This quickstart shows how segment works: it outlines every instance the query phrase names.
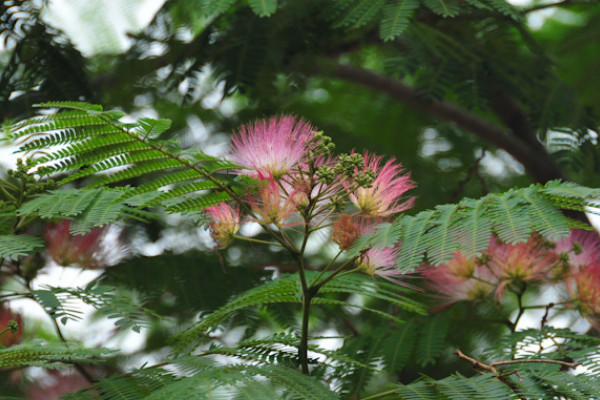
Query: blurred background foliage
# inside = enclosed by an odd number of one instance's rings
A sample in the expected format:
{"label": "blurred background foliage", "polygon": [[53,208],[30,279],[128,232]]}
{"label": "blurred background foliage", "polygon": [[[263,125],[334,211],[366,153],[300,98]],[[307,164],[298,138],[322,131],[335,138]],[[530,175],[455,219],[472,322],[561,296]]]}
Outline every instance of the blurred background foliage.
{"label": "blurred background foliage", "polygon": [[[131,115],[167,118],[173,122],[170,134],[186,146],[198,145],[211,154],[225,154],[228,135],[243,123],[274,114],[289,113],[301,116],[332,137],[340,152],[365,149],[397,158],[416,180],[416,206],[410,213],[466,197],[477,197],[513,187],[562,178],[593,187],[600,185],[600,155],[597,142],[600,106],[600,8],[594,0],[533,1],[515,5],[501,0],[301,0],[193,0],[88,2],[35,0],[29,1],[3,0],[0,4],[0,116],[4,124],[33,114],[32,105],[50,100],[82,100],[122,110]],[[238,243],[219,253],[209,250],[204,232],[194,222],[159,219],[147,224],[128,226],[118,239],[131,244],[130,256],[103,272],[97,280],[144,295],[145,306],[170,319],[151,323],[141,355],[167,348],[174,321],[181,327],[201,312],[210,312],[230,298],[274,273],[268,267],[276,266],[285,272],[281,254],[268,248]],[[374,381],[373,386],[386,380],[412,382],[420,372],[439,379],[456,370],[469,374],[469,366],[453,357],[450,350],[458,346],[467,353],[494,341],[506,327],[498,323],[495,307],[477,307],[478,318],[468,303],[428,316],[404,315],[427,336],[427,328],[437,333],[431,340],[442,344],[429,359],[397,364],[397,369]],[[355,336],[346,343],[347,351],[362,354],[368,364],[379,355],[361,340],[360,332],[379,329],[394,335],[387,322],[368,314],[322,308],[314,315],[315,331]],[[243,327],[247,335],[265,326],[297,328],[293,306],[250,310],[232,321],[230,328]],[[190,244],[176,241],[183,236],[198,240]],[[121,368],[127,360],[116,361],[114,368]],[[320,251],[329,251],[325,237]],[[317,250],[313,256],[318,264],[321,254]]]}

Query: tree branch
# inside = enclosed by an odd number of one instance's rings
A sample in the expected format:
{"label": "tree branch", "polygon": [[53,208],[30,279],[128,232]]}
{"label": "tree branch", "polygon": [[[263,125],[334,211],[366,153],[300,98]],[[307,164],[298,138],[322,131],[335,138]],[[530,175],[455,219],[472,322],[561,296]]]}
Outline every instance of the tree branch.
{"label": "tree branch", "polygon": [[417,90],[393,78],[368,70],[348,65],[323,62],[317,72],[361,85],[386,94],[393,98],[401,101],[411,107],[437,118],[454,124],[460,128],[473,134],[483,140],[507,152],[523,165],[528,174],[537,182],[544,183],[550,180],[565,178],[553,160],[541,145],[533,147],[531,142],[520,140],[518,136],[526,121],[517,118],[516,110],[506,106],[503,120],[508,126],[509,121],[515,127],[519,127],[518,133],[513,136],[510,132],[506,131],[477,115],[448,102],[432,99],[427,99],[420,95]]}

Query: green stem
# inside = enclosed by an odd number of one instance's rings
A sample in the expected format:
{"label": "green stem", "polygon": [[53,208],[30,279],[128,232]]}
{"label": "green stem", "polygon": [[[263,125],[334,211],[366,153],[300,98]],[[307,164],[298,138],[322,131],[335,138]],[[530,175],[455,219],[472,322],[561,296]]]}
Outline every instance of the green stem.
{"label": "green stem", "polygon": [[285,248],[281,243],[276,242],[272,242],[264,240],[246,237],[235,235],[234,234],[232,238],[245,241],[250,242],[280,247]]}
{"label": "green stem", "polygon": [[[94,384],[96,381],[81,364],[74,362],[72,364],[75,368],[90,384]],[[50,316],[52,320],[56,330],[57,334],[62,342],[68,347],[68,342],[64,336],[56,319],[51,316]]]}
{"label": "green stem", "polygon": [[342,274],[340,274],[348,265],[356,260],[356,257],[355,257],[343,263],[324,279],[322,281],[313,283],[310,288],[316,294],[320,288],[337,276],[342,276],[351,273],[356,272],[357,268],[346,272]]}
{"label": "green stem", "polygon": [[316,279],[315,282],[318,282],[326,271],[332,266],[340,255],[342,254],[343,250],[341,249],[335,256],[328,264],[328,265],[324,267]]}
{"label": "green stem", "polygon": [[524,291],[524,290],[519,291],[521,292],[516,293],[517,297],[518,304],[519,310],[516,318],[513,324],[512,329],[513,332],[516,332],[517,327],[519,322],[525,311],[525,308],[522,303],[522,298]]}
{"label": "green stem", "polygon": [[[534,305],[530,306],[522,306],[522,308],[526,310],[529,309],[544,309],[548,307],[548,305]],[[571,299],[567,301],[553,303],[553,307],[557,305],[564,305],[572,303]]]}
{"label": "green stem", "polygon": [[300,250],[295,255],[297,259],[298,266],[302,291],[302,319],[300,345],[299,344],[298,354],[301,367],[303,374],[309,375],[308,360],[308,335],[310,311],[311,301],[316,292],[313,293],[309,288],[306,277],[304,261],[304,253],[310,233],[309,232],[309,222],[311,221],[305,219],[305,228],[303,241]]}
{"label": "green stem", "polygon": [[367,397],[366,397],[361,400],[374,400],[384,398],[388,396],[391,396],[396,394],[396,391],[394,390],[390,390],[383,392]]}

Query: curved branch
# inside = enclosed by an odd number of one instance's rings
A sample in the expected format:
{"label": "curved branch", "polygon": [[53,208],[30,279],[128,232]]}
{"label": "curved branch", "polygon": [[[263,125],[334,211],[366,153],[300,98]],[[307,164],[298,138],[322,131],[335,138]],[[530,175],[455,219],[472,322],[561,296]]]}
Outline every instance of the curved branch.
{"label": "curved branch", "polygon": [[[520,140],[517,132],[513,135],[479,116],[451,103],[433,99],[424,99],[417,90],[397,80],[370,70],[343,64],[329,63],[321,63],[318,72],[336,78],[359,84],[372,89],[386,94],[393,98],[401,101],[409,106],[439,119],[453,123],[460,128],[473,134],[483,140],[506,151],[522,164],[529,175],[536,181],[542,183],[555,179],[563,179],[564,175],[550,156],[541,145],[533,147],[530,141]],[[519,124],[524,121],[515,119]]]}

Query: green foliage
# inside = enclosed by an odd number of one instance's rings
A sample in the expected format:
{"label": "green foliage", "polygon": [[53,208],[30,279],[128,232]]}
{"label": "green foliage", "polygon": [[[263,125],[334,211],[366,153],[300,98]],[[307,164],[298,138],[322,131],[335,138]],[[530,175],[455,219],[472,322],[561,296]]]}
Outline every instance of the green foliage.
{"label": "green foliage", "polygon": [[[136,370],[127,375],[102,379],[90,388],[76,394],[69,394],[64,398],[70,400],[88,399],[94,391],[102,394],[102,399],[110,400],[133,399],[196,399],[231,398],[242,399],[266,399],[275,394],[275,398],[295,400],[337,399],[337,396],[318,381],[304,375],[298,371],[284,366],[272,365],[259,367],[238,365],[220,367],[202,357],[188,356],[171,360],[167,364],[185,372],[187,376],[178,376],[161,367],[154,367]],[[255,377],[264,377],[268,380],[256,380]]]}
{"label": "green foliage", "polygon": [[269,16],[274,13],[277,7],[277,0],[249,0],[250,5],[252,9],[257,15],[261,17],[265,17]]}
{"label": "green foliage", "polygon": [[46,343],[39,340],[34,340],[25,342],[5,348],[0,348],[0,367],[11,367],[34,366],[53,369],[61,369],[72,363],[78,363],[95,364],[105,362],[105,358],[115,354],[115,351],[101,348],[96,348],[92,349],[72,344],[69,345],[53,343]]}
{"label": "green foliage", "polygon": [[477,255],[488,247],[491,233],[496,233],[505,243],[516,243],[526,241],[535,232],[548,239],[555,239],[569,235],[569,225],[575,223],[559,211],[558,207],[583,211],[586,207],[594,204],[592,199],[598,194],[595,190],[568,183],[550,182],[544,186],[536,185],[521,189],[514,189],[501,194],[491,194],[479,199],[463,199],[456,205],[441,205],[432,210],[423,211],[415,216],[402,215],[390,225],[386,225],[371,235],[366,235],[354,245],[354,254],[371,245],[389,246],[399,239],[403,242],[397,267],[402,270],[411,271],[425,260],[434,265],[439,265],[450,259],[457,250],[470,256]]}
{"label": "green foliage", "polygon": [[81,312],[77,304],[72,301],[76,299],[95,308],[99,314],[111,319],[116,319],[115,326],[125,329],[130,329],[139,333],[142,327],[149,325],[149,317],[160,317],[156,313],[139,305],[145,301],[132,293],[124,293],[111,286],[101,285],[96,285],[92,283],[85,288],[72,289],[68,288],[53,288],[33,290],[32,295],[44,308],[52,318],[59,319],[64,325],[69,320],[79,320]]}
{"label": "green foliage", "polygon": [[[206,207],[247,192],[248,182],[234,179],[227,172],[236,166],[206,155],[198,147],[181,151],[174,137],[192,129],[187,128],[197,118],[212,132],[228,132],[241,122],[280,111],[305,116],[340,141],[344,150],[368,148],[396,155],[418,183],[419,208],[431,208],[416,215],[401,217],[381,225],[372,235],[361,238],[349,256],[360,255],[367,247],[403,245],[397,268],[410,272],[424,261],[436,265],[446,262],[457,250],[472,257],[486,248],[493,233],[510,243],[524,242],[534,232],[550,240],[565,237],[569,228],[588,226],[560,212],[597,206],[598,190],[559,182],[505,192],[507,187],[529,185],[528,176],[488,174],[473,154],[497,153],[485,137],[468,137],[469,129],[458,129],[448,115],[434,112],[441,102],[470,120],[500,127],[516,148],[524,148],[539,170],[551,169],[553,158],[563,168],[542,181],[565,176],[579,184],[598,188],[598,32],[597,0],[560,3],[540,31],[527,26],[531,10],[502,0],[168,0],[143,32],[129,34],[134,46],[126,54],[85,56],[69,43],[69,38],[42,22],[39,9],[47,2],[0,2],[0,113],[4,118],[30,114],[29,106],[47,99],[82,99],[111,105],[133,114],[150,106],[169,121],[141,118],[133,124],[119,122],[122,113],[79,102],[48,102],[43,114],[15,126],[14,136],[24,155],[35,159],[31,169],[68,185],[46,193],[46,188],[21,187],[23,180],[0,182],[0,256],[9,258],[1,265],[0,280],[10,277],[0,296],[11,298],[20,295],[5,289],[28,279],[25,256],[41,250],[40,220],[69,219],[74,233],[83,233],[96,225],[154,217],[146,211],[150,206],[185,215],[180,227],[193,221],[204,223],[201,212]],[[80,399],[140,399],[145,398],[276,399],[376,398],[404,399],[600,398],[596,374],[599,372],[596,338],[551,328],[512,333],[505,331],[514,315],[502,304],[463,303],[469,331],[444,311],[429,317],[419,315],[425,306],[412,300],[416,293],[364,276],[346,275],[322,287],[311,308],[311,330],[351,332],[340,350],[328,351],[314,344],[310,336],[310,378],[296,371],[302,289],[298,274],[286,275],[287,267],[280,252],[239,245],[210,256],[198,252],[129,259],[103,272],[99,285],[84,289],[44,288],[30,292],[55,319],[79,317],[72,301],[83,300],[131,329],[149,328],[147,347],[140,355],[161,355],[171,350],[164,339],[183,329],[181,344],[194,344],[194,354],[127,371],[127,358],[105,371],[113,376],[104,376],[88,390],[66,396]],[[583,363],[591,373],[576,374],[560,371],[558,365],[531,364],[515,366],[519,374],[505,375],[511,386],[494,374],[475,375],[464,360],[451,361],[450,349],[470,345],[484,363],[514,359],[576,360]],[[150,242],[162,237],[161,219],[144,220],[144,227],[127,225],[126,235],[148,235]],[[492,329],[476,311],[486,306],[494,310],[485,316],[498,319],[508,318]],[[435,129],[439,142],[434,143],[438,153],[426,156],[427,133]],[[282,279],[265,279],[265,265],[281,266]],[[397,101],[396,83],[409,87],[409,100]],[[361,74],[355,78],[341,76],[339,65],[355,68]],[[242,364],[219,365],[208,359],[216,354]],[[110,39],[110,28],[93,34],[103,40]],[[223,268],[222,263],[242,263],[250,268]],[[245,328],[243,339],[231,344],[231,338]],[[550,148],[552,157],[546,158],[540,140]],[[395,385],[389,392],[381,392],[384,383]],[[495,348],[481,355],[480,347],[490,345]],[[424,104],[419,113],[406,105]],[[158,314],[169,316],[151,327]],[[208,99],[226,100],[215,107]],[[187,327],[196,337],[185,338]],[[0,371],[0,387],[7,373]],[[463,194],[474,199],[454,200]]]}
{"label": "green foliage", "polygon": [[[20,210],[20,214],[29,214],[44,209],[40,217],[47,218],[80,216],[73,232],[84,232],[91,228],[115,221],[122,214],[137,214],[127,204],[163,206],[168,212],[186,212],[197,211],[231,198],[235,186],[240,186],[240,181],[232,181],[222,172],[238,167],[231,163],[205,154],[198,149],[177,150],[170,141],[159,138],[170,125],[170,121],[142,118],[135,124],[123,124],[118,121],[122,114],[115,112],[103,112],[99,106],[82,103],[59,103],[44,103],[43,106],[66,108],[67,112],[35,117],[16,124],[13,128],[12,138],[21,142],[20,150],[30,155],[34,161],[31,167],[40,166],[38,174],[51,175],[61,172],[71,172],[58,183],[63,184],[95,175],[97,180],[90,184],[90,188],[102,188],[81,193],[76,190],[54,192],[31,201]],[[105,186],[134,179],[141,179],[145,182],[132,191],[126,188],[107,190]],[[213,189],[212,193],[202,194],[207,189]]]}
{"label": "green foliage", "polygon": [[4,258],[8,257],[15,258],[19,256],[23,256],[39,252],[44,249],[44,243],[39,237],[24,235],[0,235],[0,257]]}
{"label": "green foliage", "polygon": [[[200,321],[181,333],[175,338],[178,348],[185,349],[201,340],[213,330],[217,329],[219,325],[236,313],[246,308],[262,306],[279,303],[291,303],[302,304],[300,286],[297,275],[291,274],[281,278],[273,280],[245,292],[231,300],[227,304],[211,313],[202,317]],[[399,289],[395,285],[384,282],[375,282],[362,275],[345,275],[329,282],[322,287],[319,295],[313,299],[313,304],[325,306],[346,306],[360,309],[397,321],[402,321],[393,315],[365,305],[355,304],[326,295],[340,293],[359,294],[369,298],[384,300],[401,309],[416,313],[424,313],[423,306],[418,302],[405,296],[413,290]],[[314,278],[317,274],[308,274]]]}
{"label": "green foliage", "polygon": [[448,321],[442,313],[438,315],[427,319],[419,331],[420,335],[415,352],[417,356],[417,362],[424,367],[431,363],[433,364],[444,348],[444,340],[447,333],[448,325]]}
{"label": "green foliage", "polygon": [[411,18],[414,13],[415,9],[419,6],[419,2],[415,0],[399,0],[388,3],[382,11],[383,15],[380,27],[380,36],[385,41],[392,40],[403,32],[407,28]]}
{"label": "green foliage", "polygon": [[460,10],[459,1],[457,0],[425,0],[425,5],[429,8],[436,13],[441,15],[445,17],[453,17],[459,14]]}
{"label": "green foliage", "polygon": [[456,375],[437,381],[425,378],[415,383],[407,385],[397,386],[393,394],[389,398],[394,399],[413,400],[446,400],[471,399],[483,400],[486,399],[514,399],[515,395],[508,386],[499,381],[497,377],[488,374],[468,378],[460,375]]}

